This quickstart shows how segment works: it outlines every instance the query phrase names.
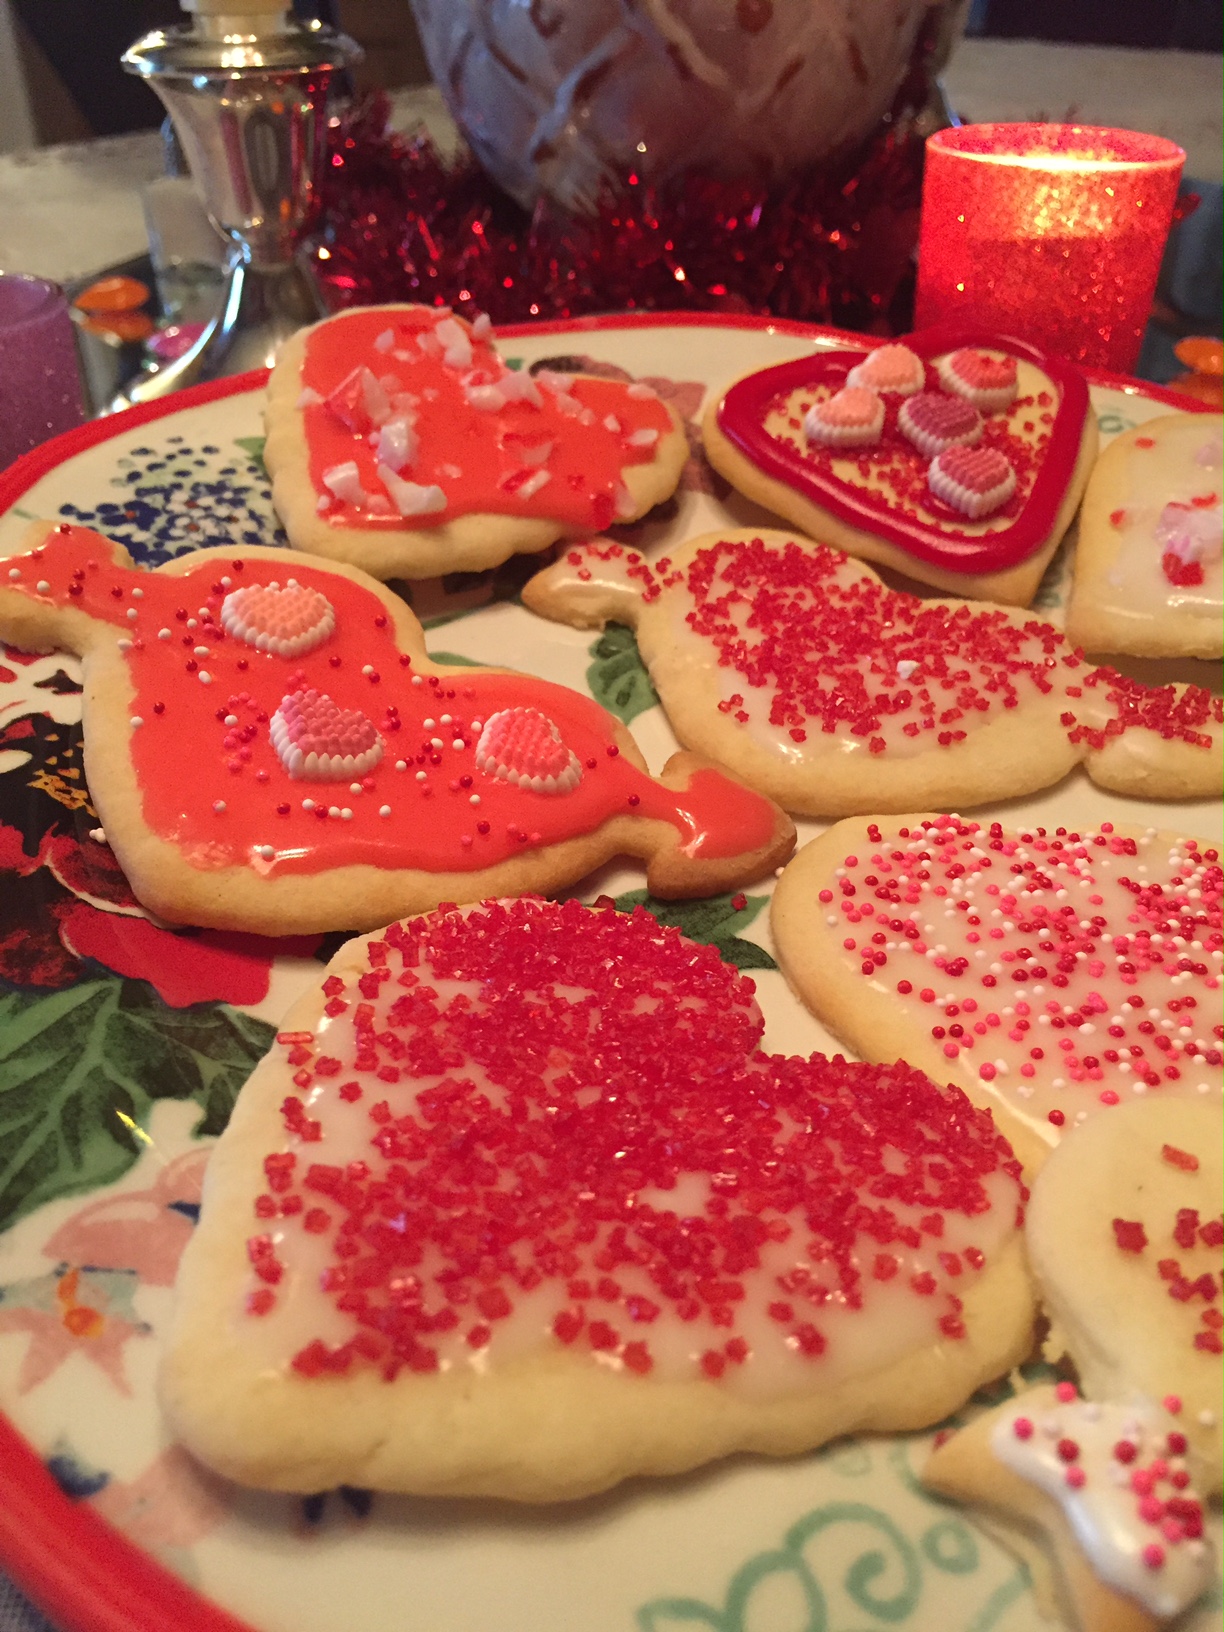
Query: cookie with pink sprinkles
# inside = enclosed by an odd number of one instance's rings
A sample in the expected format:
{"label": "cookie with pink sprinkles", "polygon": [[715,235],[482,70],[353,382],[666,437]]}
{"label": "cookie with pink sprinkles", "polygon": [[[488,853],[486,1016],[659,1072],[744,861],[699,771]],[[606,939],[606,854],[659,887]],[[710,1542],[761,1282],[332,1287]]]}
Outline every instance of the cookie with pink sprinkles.
{"label": "cookie with pink sprinkles", "polygon": [[1219,1111],[1224,1083],[1220,1000],[1223,948],[1221,854],[1209,843],[1153,828],[1019,828],[951,815],[866,818],[840,822],[802,849],[785,871],[772,900],[772,925],[780,962],[799,997],[842,1041],[869,1060],[905,1059],[988,1105],[1028,1169],[1036,1171],[1054,1146],[1094,1119],[1110,1123],[1118,1107],[1151,1099],[1172,1114],[1184,1100]]}
{"label": "cookie with pink sprinkles", "polygon": [[1026,1193],[1015,1158],[988,1113],[909,1067],[767,1054],[753,981],[645,912],[527,898],[440,909],[347,944],[285,1019],[273,1047],[246,1084],[207,1169],[200,1222],[182,1261],[159,1389],[170,1429],[203,1463],[244,1484],[308,1493],[344,1484],[434,1496],[490,1496],[528,1503],[577,1498],[637,1475],[674,1475],[736,1451],[790,1456],[842,1434],[931,1425],[1029,1353],[1035,1312],[1020,1241]]}

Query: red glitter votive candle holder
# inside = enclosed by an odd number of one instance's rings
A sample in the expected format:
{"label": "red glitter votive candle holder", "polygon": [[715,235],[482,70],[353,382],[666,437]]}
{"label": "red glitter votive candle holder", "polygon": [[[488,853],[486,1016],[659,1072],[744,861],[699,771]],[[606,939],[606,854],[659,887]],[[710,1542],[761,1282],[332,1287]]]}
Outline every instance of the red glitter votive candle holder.
{"label": "red glitter votive candle holder", "polygon": [[1072,361],[1128,373],[1136,364],[1171,221],[1185,154],[1169,139],[1134,132],[1074,125],[1001,123],[964,126],[936,132],[926,143],[915,326],[969,320],[1031,342]]}

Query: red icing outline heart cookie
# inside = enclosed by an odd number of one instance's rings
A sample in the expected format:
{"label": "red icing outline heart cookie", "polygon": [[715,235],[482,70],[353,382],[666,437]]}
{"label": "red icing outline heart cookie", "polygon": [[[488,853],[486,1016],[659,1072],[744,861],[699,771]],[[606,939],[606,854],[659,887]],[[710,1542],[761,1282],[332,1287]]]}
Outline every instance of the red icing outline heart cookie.
{"label": "red icing outline heart cookie", "polygon": [[[825,351],[752,373],[734,383],[706,415],[705,430],[708,457],[733,483],[826,541],[958,592],[1028,602],[1043,564],[1069,521],[1086,476],[1097,434],[1084,379],[1073,367],[1018,340],[969,329],[937,328],[912,333],[903,343],[925,363],[925,390],[943,392],[937,362],[964,348],[1002,352],[1035,370],[1048,383],[1001,410],[984,413],[982,447],[997,448],[1017,471],[1017,490],[993,513],[972,524],[930,494],[927,481],[928,458],[909,441],[896,423],[904,398],[888,394],[882,439],[874,448],[842,450],[817,446],[804,437],[802,418],[814,403],[839,391],[870,350]],[[769,416],[788,404],[788,421],[767,430]]]}

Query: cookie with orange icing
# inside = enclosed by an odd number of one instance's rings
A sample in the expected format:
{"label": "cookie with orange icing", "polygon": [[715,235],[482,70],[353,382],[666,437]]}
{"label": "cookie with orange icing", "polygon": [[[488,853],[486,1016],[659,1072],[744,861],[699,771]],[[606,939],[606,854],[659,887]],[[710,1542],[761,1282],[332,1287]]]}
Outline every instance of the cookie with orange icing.
{"label": "cookie with orange icing", "polygon": [[274,1047],[249,1080],[207,1171],[201,1222],[184,1258],[160,1390],[171,1428],[205,1463],[244,1483],[307,1492],[344,1484],[421,1493],[545,1501],[582,1496],[637,1474],[672,1475],[736,1450],[792,1454],[846,1432],[909,1428],[935,1421],[1029,1351],[1034,1311],[1019,1240],[1025,1194],[1017,1164],[989,1115],[910,1068],[765,1054],[753,982],[645,913],[526,899],[439,911],[348,944],[285,1020]]}
{"label": "cookie with orange icing", "polygon": [[822,351],[743,376],[709,404],[702,424],[706,452],[712,464],[739,490],[821,541],[955,594],[1024,606],[1031,602],[1046,565],[1074,516],[1095,457],[1098,434],[1084,379],[1071,366],[1016,340],[973,330],[928,329],[875,349]]}
{"label": "cookie with orange icing", "polygon": [[1145,656],[1219,658],[1224,650],[1224,454],[1221,437],[1224,420],[1220,415],[1185,413],[1161,416],[1123,434],[1110,444],[1094,467],[1081,512],[1066,623],[1069,637],[1090,651]]}
{"label": "cookie with orange icing", "polygon": [[402,600],[358,570],[259,548],[195,551],[153,572],[135,570],[123,548],[83,528],[36,523],[25,553],[0,564],[0,637],[21,647],[71,649],[84,659],[84,770],[107,837],[141,904],[172,922],[277,934],[377,925],[445,899],[565,887],[616,854],[642,857],[651,889],[661,895],[705,895],[766,874],[793,848],[794,827],[777,807],[693,754],[678,755],[653,779],[629,734],[588,697],[527,675],[477,668],[447,669],[428,660],[419,623]]}
{"label": "cookie with orange icing", "polygon": [[676,413],[643,383],[510,369],[495,348],[487,317],[470,324],[443,308],[393,305],[351,309],[300,331],[285,342],[268,383],[266,459],[272,478],[274,503],[294,547],[359,567],[377,577],[417,579],[496,566],[517,553],[536,553],[555,541],[639,518],[674,491],[688,453],[687,441]]}
{"label": "cookie with orange icing", "polygon": [[804,848],[785,871],[772,900],[772,924],[780,962],[800,998],[846,1043],[872,1061],[905,1059],[990,1107],[1025,1165],[1035,1170],[1061,1138],[1093,1116],[1109,1122],[1116,1107],[1150,1095],[1172,1110],[1178,1101],[1221,1103],[1221,869],[1218,849],[1194,839],[1151,829],[1005,829],[1001,824],[939,815],[847,820],[837,824]]}
{"label": "cookie with orange icing", "polygon": [[830,815],[973,805],[1032,792],[1055,782],[1082,761],[1092,778],[1113,790],[1161,798],[1212,797],[1220,788],[1224,703],[1199,686],[1152,688],[1089,665],[1056,628],[1023,611],[976,602],[926,600],[886,587],[871,569],[833,549],[787,533],[740,529],[691,539],[667,557],[651,561],[617,543],[573,545],[526,585],[523,601],[540,614],[588,628],[613,620],[635,627],[639,649],[680,742],[715,757],[794,814]]}

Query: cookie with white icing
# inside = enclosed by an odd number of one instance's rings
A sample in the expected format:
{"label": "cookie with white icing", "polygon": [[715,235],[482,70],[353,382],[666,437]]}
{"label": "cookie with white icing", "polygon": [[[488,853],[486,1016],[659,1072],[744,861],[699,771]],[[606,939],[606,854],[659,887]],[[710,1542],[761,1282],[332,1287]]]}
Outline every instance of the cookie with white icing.
{"label": "cookie with white icing", "polygon": [[440,911],[348,944],[285,1020],[274,1047],[249,1080],[207,1169],[201,1221],[183,1259],[160,1391],[172,1430],[207,1464],[244,1483],[307,1493],[342,1483],[435,1495],[489,1495],[531,1502],[577,1497],[637,1474],[674,1474],[736,1450],[788,1455],[844,1433],[929,1425],[1029,1352],[1034,1314],[1019,1233],[1025,1195],[1016,1161],[988,1115],[911,1069],[760,1053],[763,1024],[751,981],[645,913],[523,899]]}
{"label": "cookie with white icing", "polygon": [[904,1059],[989,1106],[1027,1168],[1035,1170],[1062,1136],[1092,1116],[1110,1123],[1116,1106],[1150,1096],[1167,1109],[1185,1099],[1219,1108],[1224,1080],[1220,1036],[1221,870],[1218,850],[1181,835],[1103,825],[1092,831],[1021,829],[953,816],[881,817],[840,822],[801,850],[780,879],[772,901],[772,927],[780,963],[801,999],[832,1031],[863,1057],[878,1061]]}
{"label": "cookie with white icing", "polygon": [[675,490],[689,449],[679,418],[648,386],[588,376],[511,370],[496,350],[487,318],[473,325],[447,311],[414,304],[353,308],[297,332],[283,346],[268,383],[266,459],[275,507],[295,548],[359,567],[377,577],[417,579],[496,566],[517,553],[536,553],[559,538],[581,535],[642,516]]}
{"label": "cookie with white icing", "polygon": [[639,649],[679,741],[720,761],[795,814],[837,816],[860,812],[965,807],[1029,793],[1054,783],[1081,761],[1090,776],[1116,790],[1166,798],[1215,795],[1221,782],[1224,701],[1197,686],[1148,687],[1088,664],[1055,627],[1022,610],[962,600],[927,600],[887,587],[870,568],[830,547],[788,533],[739,529],[692,538],[666,557],[650,560],[622,545],[599,541],[571,546],[524,587],[523,602],[544,616],[587,628],[616,620],[635,627]]}
{"label": "cookie with white icing", "polygon": [[1222,417],[1215,414],[1179,413],[1153,419],[1119,436],[1100,457],[1089,481],[1080,517],[1067,624],[1068,637],[1092,652],[1219,658],[1224,650],[1224,455],[1221,450]]}
{"label": "cookie with white icing", "polygon": [[1144,1395],[1101,1401],[1081,1398],[1071,1383],[1033,1388],[988,1411],[935,1448],[921,1475],[928,1488],[980,1508],[991,1532],[1015,1548],[1040,1578],[1048,1573],[1059,1618],[1078,1632],[1156,1632],[1200,1597],[1215,1575],[1211,1546],[1203,1538],[1203,1494],[1193,1486],[1184,1458],[1183,1414]]}
{"label": "cookie with white icing", "polygon": [[566,887],[615,855],[640,855],[655,894],[702,896],[767,875],[794,847],[794,826],[776,806],[692,754],[678,755],[653,779],[629,734],[587,696],[528,675],[435,665],[427,656],[420,624],[401,599],[358,570],[261,548],[200,550],[152,572],[136,570],[123,548],[84,528],[36,523],[25,553],[0,565],[0,637],[28,650],[56,646],[82,656],[85,772],[106,835],[140,903],[170,922],[275,934],[372,927],[443,901]]}
{"label": "cookie with white icing", "polygon": [[[1165,1085],[1107,1115],[1093,1118],[1063,1141],[1036,1177],[1026,1230],[1029,1253],[1053,1327],[1046,1352],[1070,1354],[1086,1393],[1094,1399],[1122,1398],[1133,1391],[1182,1401],[1178,1427],[1186,1440],[1197,1484],[1209,1494],[1221,1487],[1221,1404],[1224,1391],[1224,1219],[1222,1215],[1224,1124],[1218,1099],[1211,1103],[1168,1097]],[[1154,1034],[1186,1044],[1194,1037],[1194,1024],[1163,1028]],[[1207,1022],[1217,1023],[1220,1013],[1218,989]],[[1175,1019],[1194,1021],[1196,1010],[1183,1007]]]}
{"label": "cookie with white icing", "polygon": [[960,596],[1029,605],[1047,564],[1075,514],[1097,451],[1098,434],[1084,378],[1070,365],[1012,338],[966,329],[936,328],[872,349],[822,351],[743,376],[708,404],[702,438],[711,463],[735,488],[819,540]]}

